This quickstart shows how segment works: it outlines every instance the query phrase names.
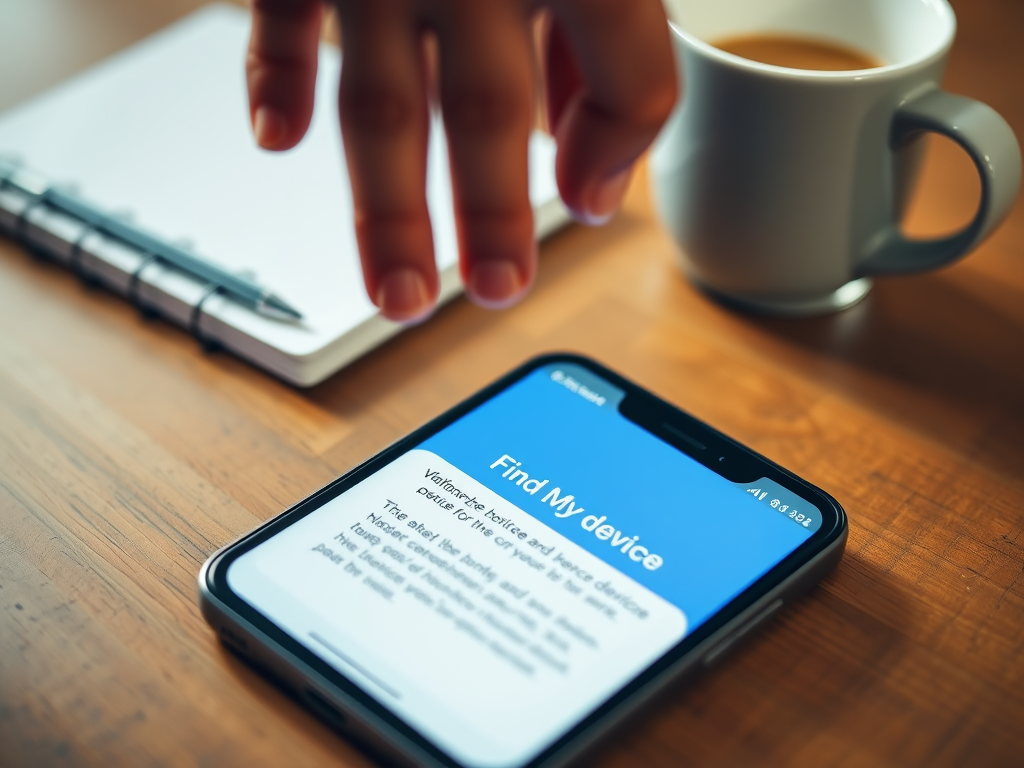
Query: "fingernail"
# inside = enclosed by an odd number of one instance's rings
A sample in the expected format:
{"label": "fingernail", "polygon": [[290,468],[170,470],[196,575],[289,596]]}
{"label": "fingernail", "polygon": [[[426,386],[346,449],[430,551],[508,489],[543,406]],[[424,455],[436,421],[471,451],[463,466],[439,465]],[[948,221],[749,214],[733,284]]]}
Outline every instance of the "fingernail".
{"label": "fingernail", "polygon": [[630,180],[631,170],[630,168],[597,184],[590,194],[584,223],[595,225],[602,225],[612,218],[619,208]]}
{"label": "fingernail", "polygon": [[258,146],[267,149],[275,149],[284,138],[287,132],[287,122],[284,116],[278,111],[266,106],[261,106],[256,110],[253,122],[253,130]]}
{"label": "fingernail", "polygon": [[515,263],[501,259],[477,261],[471,268],[467,288],[472,299],[478,304],[486,308],[497,309],[507,307],[519,300],[524,293],[526,286]]}
{"label": "fingernail", "polygon": [[396,268],[385,274],[380,281],[377,296],[377,305],[385,316],[398,322],[411,323],[425,319],[434,305],[425,280],[418,270],[410,268]]}

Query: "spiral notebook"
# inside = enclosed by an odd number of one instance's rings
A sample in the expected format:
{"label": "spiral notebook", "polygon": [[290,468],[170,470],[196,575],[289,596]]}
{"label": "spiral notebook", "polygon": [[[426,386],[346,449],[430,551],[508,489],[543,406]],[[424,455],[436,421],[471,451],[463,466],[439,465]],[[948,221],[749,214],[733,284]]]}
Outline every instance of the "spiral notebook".
{"label": "spiral notebook", "polygon": [[[248,13],[233,6],[211,5],[0,117],[0,155],[106,214],[269,289],[300,311],[304,319],[294,323],[264,316],[223,295],[209,293],[207,285],[108,235],[7,186],[0,186],[0,231],[71,267],[85,277],[133,299],[146,308],[299,387],[314,385],[403,329],[381,317],[364,292],[356,245],[352,207],[335,105],[340,53],[326,44],[321,47],[315,113],[309,133],[296,149],[279,155],[258,150],[250,136],[243,64],[249,28]],[[428,156],[427,198],[434,227],[435,253],[441,275],[441,302],[461,293],[450,182],[442,130],[434,122]],[[530,193],[539,238],[551,233],[569,221],[554,182],[554,145],[550,137],[537,132],[530,142]]]}

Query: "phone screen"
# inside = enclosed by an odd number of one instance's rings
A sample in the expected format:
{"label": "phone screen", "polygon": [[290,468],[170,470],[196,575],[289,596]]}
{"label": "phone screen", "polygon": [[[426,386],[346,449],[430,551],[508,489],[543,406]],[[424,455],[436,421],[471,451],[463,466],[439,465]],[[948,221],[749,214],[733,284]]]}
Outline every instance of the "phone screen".
{"label": "phone screen", "polygon": [[529,762],[650,666],[814,534],[823,521],[819,509],[769,479],[734,483],[619,413],[624,391],[583,366],[560,362],[537,369],[275,535],[231,561],[226,578],[231,590],[452,758],[468,766],[518,766]]}

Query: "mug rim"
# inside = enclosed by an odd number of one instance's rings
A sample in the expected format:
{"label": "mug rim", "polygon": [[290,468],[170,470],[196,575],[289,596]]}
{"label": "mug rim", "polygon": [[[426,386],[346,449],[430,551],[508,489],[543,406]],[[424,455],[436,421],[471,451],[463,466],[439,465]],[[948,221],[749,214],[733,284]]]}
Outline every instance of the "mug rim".
{"label": "mug rim", "polygon": [[947,54],[956,35],[957,25],[955,13],[947,0],[931,0],[926,4],[941,15],[947,26],[943,36],[935,46],[922,55],[902,62],[864,69],[835,71],[798,69],[763,63],[724,51],[683,28],[676,20],[668,19],[670,31],[707,58],[732,67],[788,79],[808,81],[862,81],[884,79],[930,63]]}

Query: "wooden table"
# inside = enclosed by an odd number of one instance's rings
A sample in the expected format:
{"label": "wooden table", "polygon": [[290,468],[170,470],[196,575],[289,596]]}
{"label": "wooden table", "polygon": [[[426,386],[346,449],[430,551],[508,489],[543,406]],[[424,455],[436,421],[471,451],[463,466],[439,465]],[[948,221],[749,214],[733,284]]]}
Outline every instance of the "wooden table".
{"label": "wooden table", "polygon": [[[213,550],[294,502],[527,357],[549,349],[577,349],[600,359],[833,493],[850,513],[848,554],[835,575],[711,673],[607,746],[599,765],[1024,766],[1024,202],[995,237],[966,261],[936,274],[880,281],[867,302],[842,314],[817,320],[783,321],[738,316],[705,299],[679,276],[670,241],[656,225],[642,174],[617,221],[600,230],[573,228],[544,245],[538,285],[524,304],[503,313],[485,312],[461,300],[311,391],[296,391],[228,356],[203,354],[189,337],[164,323],[143,321],[119,298],[84,290],[68,272],[34,261],[6,240],[0,249],[0,765],[367,765],[365,758],[222,649],[198,613],[195,579],[200,565]],[[190,11],[197,0],[0,0],[0,109],[10,106]],[[961,27],[946,86],[994,105],[1024,136],[1023,4],[1016,0],[957,1]],[[910,229],[937,233],[969,217],[978,190],[970,164],[947,144],[935,144]]]}

